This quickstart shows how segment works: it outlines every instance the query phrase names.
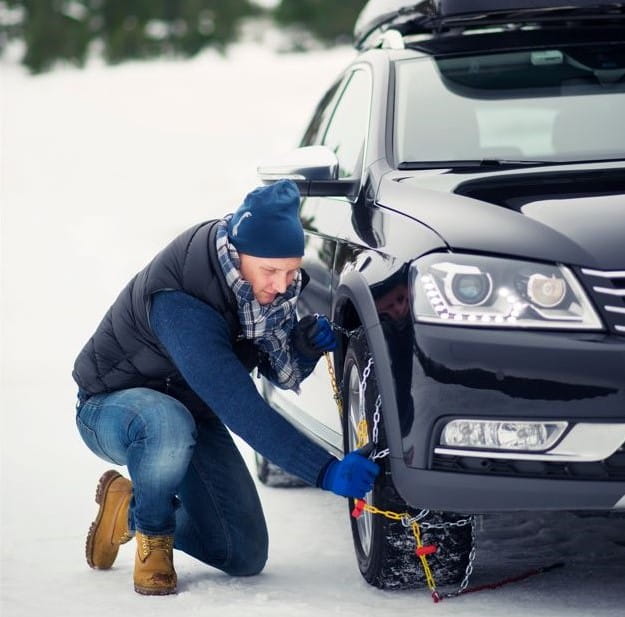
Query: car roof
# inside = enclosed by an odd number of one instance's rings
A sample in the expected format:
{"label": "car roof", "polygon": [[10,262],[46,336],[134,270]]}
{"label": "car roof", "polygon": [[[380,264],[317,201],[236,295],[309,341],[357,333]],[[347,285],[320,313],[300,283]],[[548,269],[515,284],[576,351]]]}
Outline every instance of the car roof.
{"label": "car roof", "polygon": [[390,29],[397,30],[401,35],[423,33],[434,37],[447,35],[452,30],[456,35],[460,31],[499,25],[521,24],[530,22],[534,24],[547,23],[552,25],[559,22],[564,26],[573,22],[604,20],[608,23],[625,18],[625,4],[621,2],[598,2],[594,0],[470,0],[424,0],[416,3],[397,0],[370,0],[363,9],[356,22],[354,30],[354,45],[360,49],[375,46],[380,34]]}

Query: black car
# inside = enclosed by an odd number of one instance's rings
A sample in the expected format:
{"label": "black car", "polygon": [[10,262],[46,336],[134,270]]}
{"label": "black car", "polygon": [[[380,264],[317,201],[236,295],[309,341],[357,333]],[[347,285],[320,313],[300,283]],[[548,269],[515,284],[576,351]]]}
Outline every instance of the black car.
{"label": "black car", "polygon": [[[328,314],[341,335],[333,360],[345,413],[337,414],[327,368],[321,362],[299,396],[262,384],[268,403],[336,455],[373,442],[384,471],[367,501],[380,509],[421,515],[426,539],[439,547],[431,562],[439,583],[462,579],[470,560],[472,514],[516,510],[625,510],[625,4],[569,1],[432,0],[418,3],[369,2],[356,26],[355,41],[361,52],[323,97],[297,151],[258,168],[265,183],[284,176],[297,180],[302,193],[301,218],[307,234],[304,267],[312,279],[301,297],[299,312]],[[410,587],[424,582],[410,533],[399,521],[367,512],[351,524],[361,573],[370,583],[383,588]],[[269,462],[260,459],[260,476],[268,482]]]}

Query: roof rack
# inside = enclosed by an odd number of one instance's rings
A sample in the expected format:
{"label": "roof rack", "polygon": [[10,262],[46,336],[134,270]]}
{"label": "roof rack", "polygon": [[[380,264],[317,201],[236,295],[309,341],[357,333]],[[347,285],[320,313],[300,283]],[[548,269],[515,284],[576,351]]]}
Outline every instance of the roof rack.
{"label": "roof rack", "polygon": [[379,35],[375,46],[384,49],[405,49],[404,37],[397,29],[387,29]]}
{"label": "roof rack", "polygon": [[607,22],[625,19],[625,2],[602,2],[595,0],[470,0],[424,0],[414,3],[397,0],[370,0],[364,8],[356,22],[354,30],[354,44],[357,50],[380,46],[380,35],[391,28],[402,35],[417,34],[426,34],[433,37],[460,34],[466,30],[489,27],[530,24],[568,24],[588,21]]}

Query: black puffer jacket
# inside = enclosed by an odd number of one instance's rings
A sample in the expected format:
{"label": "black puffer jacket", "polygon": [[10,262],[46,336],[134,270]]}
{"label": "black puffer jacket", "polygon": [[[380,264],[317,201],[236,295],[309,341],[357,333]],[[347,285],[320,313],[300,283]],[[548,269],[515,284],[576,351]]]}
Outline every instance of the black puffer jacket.
{"label": "black puffer jacket", "polygon": [[197,225],[180,234],[128,283],[108,311],[94,334],[79,354],[74,365],[73,377],[81,389],[89,395],[134,387],[148,387],[169,393],[182,399],[192,396],[187,386],[150,328],[149,319],[151,294],[164,290],[176,290],[183,291],[205,302],[221,314],[229,325],[235,353],[249,371],[258,363],[258,350],[250,342],[239,338],[240,330],[235,296],[227,285],[218,260],[215,245],[216,221],[209,221]]}

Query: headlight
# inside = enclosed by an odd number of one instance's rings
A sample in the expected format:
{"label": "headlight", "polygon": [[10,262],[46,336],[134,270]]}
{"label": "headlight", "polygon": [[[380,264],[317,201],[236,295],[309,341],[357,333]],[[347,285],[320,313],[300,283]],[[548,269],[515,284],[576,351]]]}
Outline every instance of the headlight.
{"label": "headlight", "polygon": [[414,315],[417,321],[467,326],[546,328],[602,330],[601,321],[572,272],[567,267],[517,260],[464,254],[434,253],[416,260],[411,266],[411,279]]}

